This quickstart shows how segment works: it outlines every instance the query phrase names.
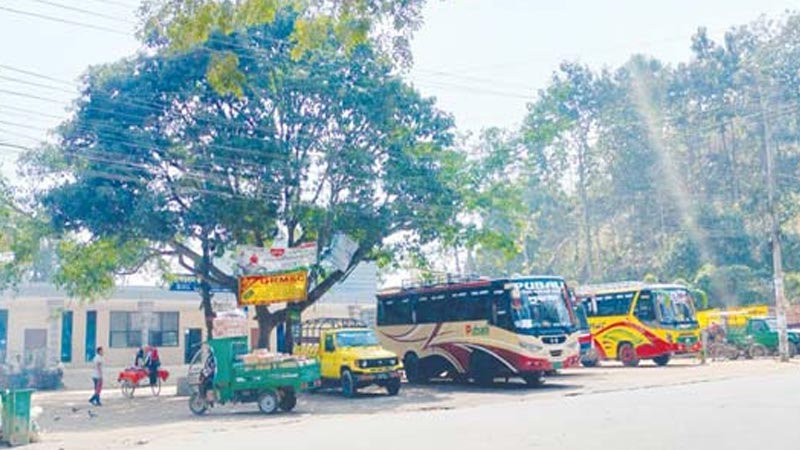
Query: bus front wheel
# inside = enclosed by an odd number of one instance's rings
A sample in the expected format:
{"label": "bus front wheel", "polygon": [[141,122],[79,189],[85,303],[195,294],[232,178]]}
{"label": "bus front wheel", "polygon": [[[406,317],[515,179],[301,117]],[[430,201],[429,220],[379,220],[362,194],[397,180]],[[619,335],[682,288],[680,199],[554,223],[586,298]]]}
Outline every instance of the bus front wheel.
{"label": "bus front wheel", "polygon": [[469,370],[470,376],[477,385],[486,387],[487,386],[491,386],[494,382],[494,373],[490,357],[482,352],[475,351],[471,356]]}
{"label": "bus front wheel", "polygon": [[523,375],[523,379],[527,385],[527,386],[532,387],[541,387],[544,382],[543,374],[540,372],[534,372],[532,373],[528,373]]}
{"label": "bus front wheel", "polygon": [[419,359],[416,354],[412,353],[407,353],[403,359],[403,364],[407,381],[413,384],[418,384],[424,382],[421,372],[420,364]]}
{"label": "bus front wheel", "polygon": [[618,351],[618,357],[625,367],[634,367],[639,364],[639,360],[637,356],[634,348],[632,344],[626,342],[620,345]]}

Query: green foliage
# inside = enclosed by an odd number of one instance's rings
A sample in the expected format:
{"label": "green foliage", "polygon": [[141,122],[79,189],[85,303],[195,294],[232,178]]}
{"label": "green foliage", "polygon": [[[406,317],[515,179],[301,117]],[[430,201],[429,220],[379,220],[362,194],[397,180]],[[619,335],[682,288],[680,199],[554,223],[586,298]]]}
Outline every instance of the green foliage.
{"label": "green foliage", "polygon": [[71,297],[77,298],[84,301],[93,301],[110,296],[115,286],[115,277],[124,270],[129,269],[135,272],[143,263],[149,259],[148,248],[145,242],[133,241],[119,242],[109,237],[86,243],[80,243],[74,240],[65,239],[60,242],[57,251],[59,263],[59,269],[54,278],[54,283]]}
{"label": "green foliage", "polygon": [[18,284],[31,278],[45,278],[49,269],[47,262],[43,260],[41,249],[43,240],[47,237],[49,230],[49,224],[34,213],[23,210],[17,203],[14,190],[8,186],[4,180],[0,179],[0,253],[11,258],[0,263],[0,290],[15,288]]}
{"label": "green foliage", "polygon": [[[219,41],[222,37],[248,33],[252,29],[265,25],[275,25],[284,20],[291,20],[290,33],[273,37],[277,44],[288,46],[293,60],[329,53],[343,52],[349,55],[362,46],[369,46],[389,60],[409,65],[411,59],[409,41],[411,35],[421,24],[421,11],[426,0],[146,0],[140,9],[141,23],[139,37],[148,47],[167,48],[173,52],[184,52]],[[227,54],[209,60],[208,72],[213,85],[220,93],[242,95],[238,88],[245,71]]]}
{"label": "green foliage", "polygon": [[[640,279],[652,273],[663,280],[684,279],[706,292],[709,305],[772,302],[770,286],[772,263],[764,167],[765,144],[775,148],[779,210],[786,272],[795,273],[800,269],[800,203],[800,123],[796,107],[800,103],[799,46],[800,14],[788,13],[781,21],[756,23],[732,29],[717,43],[701,28],[691,41],[692,59],[674,67],[637,54],[619,68],[597,71],[576,63],[564,62],[529,105],[520,130],[492,130],[480,137],[477,151],[466,146],[463,153],[473,158],[480,170],[464,171],[462,190],[470,215],[465,228],[476,227],[514,244],[501,251],[487,247],[473,253],[476,268],[485,273],[554,272],[582,282]],[[768,121],[772,136],[766,136],[764,120]]]}
{"label": "green foliage", "polygon": [[[212,283],[235,288],[235,275],[219,263],[219,256],[240,244],[267,245],[278,240],[291,246],[311,239],[328,247],[335,232],[344,232],[358,241],[361,248],[354,262],[376,257],[383,263],[395,255],[417,252],[420,247],[442,237],[445,226],[453,222],[460,198],[445,180],[444,161],[451,156],[445,149],[452,143],[452,119],[393,74],[395,68],[367,45],[348,53],[330,53],[296,58],[282,39],[294,33],[294,14],[281,11],[271,23],[249,27],[244,34],[223,36],[186,52],[163,50],[90,70],[72,119],[59,128],[60,144],[27,158],[39,176],[56,176],[65,181],[38,194],[57,232],[91,237],[88,243],[65,242],[58,251],[65,265],[57,281],[74,295],[94,299],[107,293],[116,275],[168,257],[173,264]],[[320,297],[343,274],[315,272],[314,300]],[[398,243],[384,241],[398,232],[410,237]]]}

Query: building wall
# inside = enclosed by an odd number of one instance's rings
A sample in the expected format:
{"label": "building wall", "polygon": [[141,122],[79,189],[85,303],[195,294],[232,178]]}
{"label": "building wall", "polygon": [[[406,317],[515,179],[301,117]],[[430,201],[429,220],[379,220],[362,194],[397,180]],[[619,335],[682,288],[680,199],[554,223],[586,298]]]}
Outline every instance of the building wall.
{"label": "building wall", "polygon": [[[44,365],[54,365],[61,361],[62,315],[64,311],[72,311],[72,338],[71,361],[62,363],[68,367],[85,367],[91,364],[86,359],[87,312],[95,311],[97,315],[96,338],[95,345],[105,347],[107,365],[115,367],[126,366],[133,362],[136,348],[110,348],[111,311],[144,312],[178,312],[178,347],[158,347],[163,365],[183,364],[185,359],[186,333],[189,329],[201,329],[201,341],[207,338],[199,297],[196,292],[173,292],[158,287],[134,286],[117,288],[110,299],[89,303],[72,300],[49,284],[31,284],[20,287],[16,292],[6,292],[0,295],[0,309],[8,312],[5,362],[25,353],[24,345],[26,330],[46,330],[46,343],[34,352]],[[374,299],[377,282],[375,264],[368,263],[358,266],[346,281],[337,285],[313,306],[303,313],[303,320],[321,317],[348,317],[362,319],[369,323],[374,320]],[[214,300],[216,310],[228,309],[235,306],[235,295],[226,293],[216,293]],[[251,330],[258,328],[252,308],[248,314]],[[273,334],[272,345],[278,341]]]}
{"label": "building wall", "polygon": [[[205,338],[203,315],[199,308],[199,299],[196,293],[176,293],[154,287],[130,287],[118,289],[110,299],[91,303],[84,303],[70,299],[49,285],[23,286],[18,292],[5,294],[0,300],[0,309],[8,312],[6,361],[26,353],[24,348],[26,330],[47,330],[47,345],[33,353],[47,365],[57,364],[61,360],[62,313],[69,310],[73,312],[71,361],[63,364],[77,367],[89,365],[86,359],[87,312],[95,311],[97,315],[95,345],[104,347],[108,364],[112,366],[124,366],[133,363],[136,348],[110,348],[110,319],[112,311],[139,312],[178,312],[178,347],[158,347],[164,364],[180,364],[184,362],[185,333],[188,328],[203,329],[201,338]],[[227,294],[218,294],[223,297]]]}

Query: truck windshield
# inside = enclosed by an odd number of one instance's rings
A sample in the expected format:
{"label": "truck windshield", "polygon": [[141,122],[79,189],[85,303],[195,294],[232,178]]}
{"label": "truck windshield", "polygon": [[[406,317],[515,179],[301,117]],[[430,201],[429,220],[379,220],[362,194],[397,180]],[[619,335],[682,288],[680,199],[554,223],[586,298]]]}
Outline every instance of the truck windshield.
{"label": "truck windshield", "polygon": [[371,330],[364,330],[362,331],[341,331],[336,334],[337,340],[337,345],[341,347],[358,347],[375,346],[379,345],[377,338]]}
{"label": "truck windshield", "polygon": [[777,331],[777,319],[766,319],[765,321],[770,331]]}
{"label": "truck windshield", "polygon": [[686,289],[668,289],[664,290],[654,291],[657,301],[659,315],[662,323],[669,324],[692,324],[696,323],[696,315],[691,294]]}

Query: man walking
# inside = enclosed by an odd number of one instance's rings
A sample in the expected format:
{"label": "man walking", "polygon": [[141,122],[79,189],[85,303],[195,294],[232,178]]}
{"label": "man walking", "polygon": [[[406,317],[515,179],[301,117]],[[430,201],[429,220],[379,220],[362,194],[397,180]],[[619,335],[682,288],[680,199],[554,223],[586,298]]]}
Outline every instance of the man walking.
{"label": "man walking", "polygon": [[90,398],[89,402],[96,406],[103,406],[100,400],[100,396],[103,385],[103,348],[99,346],[96,350],[96,354],[93,360],[93,373],[92,378],[94,385],[94,395]]}

